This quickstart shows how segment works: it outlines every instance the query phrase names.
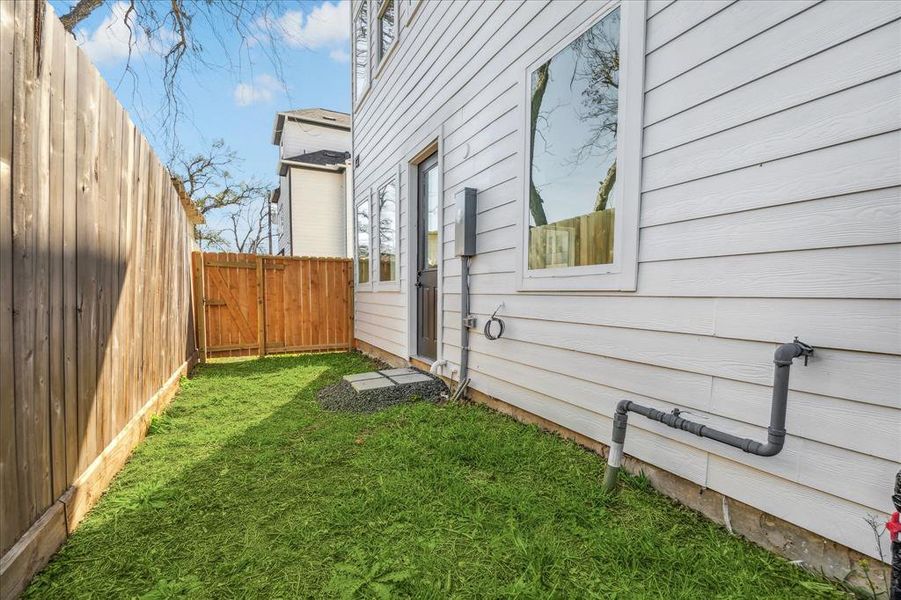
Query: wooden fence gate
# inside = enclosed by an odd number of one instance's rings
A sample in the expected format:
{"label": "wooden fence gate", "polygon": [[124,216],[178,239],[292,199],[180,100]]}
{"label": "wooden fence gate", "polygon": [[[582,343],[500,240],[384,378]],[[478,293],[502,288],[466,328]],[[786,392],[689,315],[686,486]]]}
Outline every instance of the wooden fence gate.
{"label": "wooden fence gate", "polygon": [[331,258],[304,258],[232,253],[195,253],[193,257],[194,283],[197,297],[202,297],[203,313],[196,316],[197,336],[202,357],[240,356],[315,351],[351,349],[353,340],[353,268],[351,259]]}

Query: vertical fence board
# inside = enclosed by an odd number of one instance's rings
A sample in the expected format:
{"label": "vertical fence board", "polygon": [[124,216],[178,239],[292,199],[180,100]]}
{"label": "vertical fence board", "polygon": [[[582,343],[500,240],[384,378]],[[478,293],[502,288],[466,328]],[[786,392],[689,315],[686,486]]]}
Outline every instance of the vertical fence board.
{"label": "vertical fence board", "polygon": [[76,207],[77,169],[76,155],[79,151],[77,135],[78,69],[78,48],[68,41],[65,33],[61,33],[65,42],[64,92],[63,169],[62,207],[63,217],[63,279],[64,335],[63,341],[64,357],[65,433],[66,441],[66,484],[70,485],[75,479],[79,451],[78,420],[77,309],[76,225],[77,213]]}
{"label": "vertical fence board", "polygon": [[[53,50],[44,57],[48,64],[49,74],[47,78],[49,107],[49,242],[48,246],[49,268],[49,352],[50,442],[52,486],[51,497],[57,498],[68,486],[66,468],[65,377],[64,308],[64,251],[63,246],[64,224],[63,212],[64,166],[64,141],[65,119],[64,101],[65,43],[64,33],[60,28],[46,27],[47,35],[53,41],[50,45]],[[52,12],[45,17],[48,21],[53,18]]]}
{"label": "vertical fence board", "polygon": [[98,113],[97,94],[99,83],[95,69],[84,54],[79,52],[77,58],[78,77],[77,82],[76,171],[76,201],[78,216],[76,223],[76,291],[77,349],[76,353],[77,375],[77,434],[78,460],[76,472],[82,472],[89,464],[96,451],[93,433],[93,404],[96,381],[96,339],[95,300],[97,296],[95,262],[89,251],[97,248],[94,202],[94,164],[97,145],[95,117]]}
{"label": "vertical fence board", "polygon": [[[3,84],[0,88],[0,182],[0,348],[5,349],[0,354],[0,379],[3,383],[0,387],[0,513],[4,526],[0,528],[0,555],[8,549],[21,532],[17,462],[17,440],[14,385],[14,355],[9,349],[13,348],[13,292],[12,215],[13,196],[12,179],[13,140],[13,94],[15,86]],[[14,31],[17,5],[0,1],[0,81],[11,82],[14,76]]]}
{"label": "vertical fence board", "polygon": [[[12,174],[13,193],[12,238],[14,292],[13,344],[15,393],[15,413],[20,516],[29,524],[36,519],[38,508],[36,503],[37,487],[35,472],[37,468],[37,433],[34,428],[35,385],[34,379],[35,313],[32,309],[35,299],[34,270],[34,241],[33,138],[35,82],[33,45],[23,36],[17,36],[14,51],[14,80],[20,84],[14,88],[13,113],[14,140]],[[34,4],[23,2],[16,4],[15,31],[34,31]]]}

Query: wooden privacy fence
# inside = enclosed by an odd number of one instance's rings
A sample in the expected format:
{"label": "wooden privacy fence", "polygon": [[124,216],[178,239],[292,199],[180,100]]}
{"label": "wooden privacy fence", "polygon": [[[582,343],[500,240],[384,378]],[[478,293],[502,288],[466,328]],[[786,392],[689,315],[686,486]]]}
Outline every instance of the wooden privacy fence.
{"label": "wooden privacy fence", "polygon": [[167,172],[94,67],[64,29],[51,8],[33,0],[0,1],[0,367],[0,598],[13,597],[58,547],[110,481],[144,433],[149,417],[169,399],[196,353],[193,332],[190,259],[192,236],[190,217]]}
{"label": "wooden privacy fence", "polygon": [[195,253],[193,258],[195,295],[203,298],[203,312],[197,315],[197,336],[202,356],[213,357],[351,349],[353,341],[353,261],[349,259],[296,257],[227,253]]}

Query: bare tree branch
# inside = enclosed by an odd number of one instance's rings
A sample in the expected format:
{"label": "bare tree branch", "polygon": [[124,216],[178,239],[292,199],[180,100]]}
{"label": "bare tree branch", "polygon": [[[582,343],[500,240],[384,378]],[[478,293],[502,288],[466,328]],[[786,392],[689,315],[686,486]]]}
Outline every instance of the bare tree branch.
{"label": "bare tree branch", "polygon": [[[178,123],[191,116],[183,102],[182,80],[201,71],[220,70],[239,73],[246,66],[254,67],[248,51],[253,46],[271,63],[275,75],[287,92],[281,60],[281,41],[284,31],[275,15],[281,11],[279,0],[128,0],[124,20],[129,32],[129,51],[123,74],[131,76],[135,82],[138,78],[132,66],[133,57],[146,50],[161,60],[162,99],[161,110],[156,113],[160,121],[159,129],[167,146],[178,147]],[[79,0],[75,7],[60,19],[70,32],[100,7],[111,4],[106,0]],[[205,47],[201,39],[213,39],[219,49]],[[233,49],[236,42],[239,48],[238,53]]]}
{"label": "bare tree branch", "polygon": [[[534,146],[540,109],[549,79],[549,61],[539,67],[536,72],[537,77],[533,87],[530,110],[530,156],[534,156]],[[534,184],[533,178],[530,176],[529,201],[529,206],[531,214],[536,226],[542,226],[547,224],[547,219],[540,194]]]}
{"label": "bare tree branch", "polygon": [[[195,228],[195,239],[201,248],[216,248],[224,250],[247,247],[251,240],[255,240],[254,248],[259,248],[269,219],[263,218],[261,223],[254,215],[259,205],[259,211],[265,218],[270,187],[255,179],[235,181],[229,169],[240,161],[235,152],[226,146],[223,140],[215,140],[206,152],[190,155],[178,152],[169,164],[169,170],[183,185],[187,196],[191,198],[200,213],[205,216],[223,216],[231,222],[229,229],[231,239],[226,239],[225,230],[215,228],[214,219],[207,218],[207,224]],[[247,231],[251,229],[258,232],[248,238]],[[254,206],[253,212],[245,214],[248,206]],[[231,240],[235,245],[230,247]]]}
{"label": "bare tree branch", "polygon": [[79,2],[66,14],[59,18],[67,32],[72,32],[75,26],[86,18],[98,7],[103,4],[104,0],[79,0]]}

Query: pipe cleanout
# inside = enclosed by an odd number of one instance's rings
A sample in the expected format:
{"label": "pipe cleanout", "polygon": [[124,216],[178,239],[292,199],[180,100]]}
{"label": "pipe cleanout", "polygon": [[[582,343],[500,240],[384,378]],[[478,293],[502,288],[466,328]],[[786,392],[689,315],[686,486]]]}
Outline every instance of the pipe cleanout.
{"label": "pipe cleanout", "polygon": [[782,450],[786,433],[785,428],[790,369],[794,359],[803,356],[806,366],[808,357],[814,354],[814,348],[800,341],[796,337],[794,341],[778,346],[774,355],[774,374],[770,421],[766,443],[744,438],[691,421],[680,416],[681,411],[677,408],[668,413],[627,400],[623,400],[618,403],[613,421],[612,439],[603,484],[604,490],[609,492],[615,489],[623,457],[623,452],[629,412],[636,413],[673,428],[678,429],[740,449],[744,452],[767,457],[776,455]]}

